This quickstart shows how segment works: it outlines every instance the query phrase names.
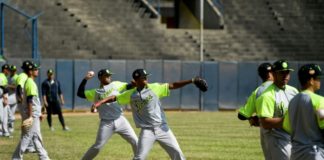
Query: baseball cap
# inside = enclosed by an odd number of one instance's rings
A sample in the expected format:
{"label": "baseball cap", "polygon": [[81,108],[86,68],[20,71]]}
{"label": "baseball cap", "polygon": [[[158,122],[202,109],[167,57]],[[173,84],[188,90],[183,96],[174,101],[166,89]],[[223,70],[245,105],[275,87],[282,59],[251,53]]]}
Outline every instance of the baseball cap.
{"label": "baseball cap", "polygon": [[6,69],[10,69],[10,65],[9,64],[5,64],[3,65],[2,66],[2,70]]}
{"label": "baseball cap", "polygon": [[30,63],[27,67],[26,69],[27,71],[34,70],[38,70],[40,68],[38,64],[34,63]]}
{"label": "baseball cap", "polygon": [[133,79],[137,79],[142,77],[146,77],[152,74],[148,74],[144,69],[136,69],[132,74]]}
{"label": "baseball cap", "polygon": [[21,68],[24,70],[28,69],[28,67],[31,63],[32,65],[32,62],[28,60],[24,60],[26,61],[23,61]]}
{"label": "baseball cap", "polygon": [[290,67],[289,63],[285,60],[279,60],[275,62],[274,62],[273,66],[273,70],[274,72],[283,71],[295,71],[291,68]]}
{"label": "baseball cap", "polygon": [[300,68],[298,72],[298,76],[306,79],[315,78],[321,78],[323,77],[323,73],[319,65],[315,64],[308,64],[304,65]]}
{"label": "baseball cap", "polygon": [[17,69],[18,68],[14,65],[11,65],[10,68],[11,71],[16,71]]}
{"label": "baseball cap", "polygon": [[113,74],[115,73],[113,73],[108,69],[101,69],[98,73],[98,77],[100,77],[104,75],[108,75],[108,76]]}
{"label": "baseball cap", "polygon": [[51,69],[49,69],[48,71],[47,69],[47,74],[53,74],[55,72]]}
{"label": "baseball cap", "polygon": [[259,75],[266,73],[271,72],[273,68],[271,64],[269,63],[263,63],[259,65],[258,70]]}

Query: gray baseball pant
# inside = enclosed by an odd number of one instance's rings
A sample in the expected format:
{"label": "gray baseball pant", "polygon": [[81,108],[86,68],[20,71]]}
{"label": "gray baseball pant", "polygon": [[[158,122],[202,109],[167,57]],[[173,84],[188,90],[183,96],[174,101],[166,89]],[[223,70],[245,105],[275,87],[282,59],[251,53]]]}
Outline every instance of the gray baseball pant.
{"label": "gray baseball pant", "polygon": [[34,144],[37,154],[38,152],[39,158],[41,160],[49,160],[49,158],[47,152],[44,147],[40,130],[40,121],[39,117],[37,117],[33,119],[33,123],[30,129],[26,132],[22,131],[21,134],[22,134],[21,139],[12,157],[13,160],[22,160],[23,158],[23,154],[26,150],[28,146],[31,142]]}
{"label": "gray baseball pant", "polygon": [[153,128],[141,128],[137,151],[135,156],[132,160],[145,160],[151,148],[152,148],[155,141],[158,141],[161,146],[168,154],[171,158],[173,160],[185,160],[184,154],[181,150],[176,138],[171,130],[172,129],[169,129],[167,125],[162,126]]}
{"label": "gray baseball pant", "polygon": [[9,104],[9,115],[8,122],[9,130],[12,130],[12,132],[14,128],[15,114],[17,106],[17,104]]}
{"label": "gray baseball pant", "polygon": [[266,142],[267,154],[265,155],[269,156],[264,158],[267,160],[289,160],[291,155],[291,144],[289,140],[281,139],[278,138],[268,133],[269,134],[264,134],[265,142]]}
{"label": "gray baseball pant", "polygon": [[324,149],[322,144],[321,147],[317,145],[310,145],[294,146],[293,144],[292,149],[292,151],[291,160],[323,160],[324,158]]}
{"label": "gray baseball pant", "polygon": [[10,94],[8,98],[8,102],[10,107],[9,107],[10,109],[9,116],[8,120],[9,130],[10,131],[12,132],[14,128],[15,114],[17,106],[17,102],[16,95],[15,93],[11,94]]}
{"label": "gray baseball pant", "polygon": [[[18,103],[17,105],[20,113],[21,114],[21,118],[24,119],[28,118],[26,116],[25,118],[23,113],[24,111],[24,107],[26,107],[26,104],[22,103]],[[32,153],[36,151],[36,149],[33,142],[31,141],[26,150],[26,152],[31,152]]]}
{"label": "gray baseball pant", "polygon": [[97,134],[97,136],[95,144],[91,146],[81,159],[84,160],[90,160],[94,159],[97,155],[102,147],[106,144],[113,134],[116,133],[122,136],[122,138],[126,140],[127,142],[131,144],[133,151],[134,155],[136,151],[138,139],[133,129],[126,118],[124,116],[120,116],[119,118],[113,121],[109,121],[107,120],[101,119],[99,128]]}
{"label": "gray baseball pant", "polygon": [[1,131],[1,135],[4,136],[9,136],[10,134],[8,128],[8,117],[9,107],[8,105],[4,107],[3,108],[2,100],[0,100],[0,117]]}

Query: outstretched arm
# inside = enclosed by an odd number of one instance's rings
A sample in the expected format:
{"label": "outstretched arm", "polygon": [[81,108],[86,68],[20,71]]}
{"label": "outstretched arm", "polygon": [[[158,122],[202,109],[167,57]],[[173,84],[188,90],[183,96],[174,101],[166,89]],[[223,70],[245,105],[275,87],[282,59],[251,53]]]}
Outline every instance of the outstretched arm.
{"label": "outstretched arm", "polygon": [[200,91],[205,92],[208,90],[208,86],[206,80],[203,79],[198,76],[195,77],[190,80],[187,80],[175,82],[173,83],[169,83],[169,89],[177,89],[182,87],[188,84],[193,83]]}
{"label": "outstretched arm", "polygon": [[116,96],[112,95],[114,96],[110,96],[103,99],[97,102],[92,105],[92,108],[96,108],[105,103],[109,103],[117,101],[116,100]]}
{"label": "outstretched arm", "polygon": [[176,89],[184,87],[186,85],[193,83],[193,80],[182,80],[184,81],[172,82],[174,83],[169,83],[169,89]]}

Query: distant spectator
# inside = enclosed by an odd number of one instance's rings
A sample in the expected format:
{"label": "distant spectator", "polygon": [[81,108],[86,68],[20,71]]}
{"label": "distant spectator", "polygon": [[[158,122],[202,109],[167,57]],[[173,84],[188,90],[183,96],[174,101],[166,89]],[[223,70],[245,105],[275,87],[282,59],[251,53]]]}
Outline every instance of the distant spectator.
{"label": "distant spectator", "polygon": [[43,100],[46,110],[47,114],[47,118],[48,124],[51,130],[54,131],[54,127],[52,125],[52,114],[58,114],[58,117],[61,124],[63,128],[63,130],[68,131],[69,129],[65,124],[61,109],[61,105],[64,105],[64,99],[60,85],[60,83],[58,80],[54,79],[54,71],[51,69],[50,68],[47,72],[47,77],[48,77],[42,84],[42,94]]}

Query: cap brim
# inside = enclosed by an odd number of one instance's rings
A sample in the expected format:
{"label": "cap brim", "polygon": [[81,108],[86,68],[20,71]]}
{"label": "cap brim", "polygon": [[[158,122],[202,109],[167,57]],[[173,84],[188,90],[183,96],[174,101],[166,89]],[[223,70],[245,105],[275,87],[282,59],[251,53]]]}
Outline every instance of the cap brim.
{"label": "cap brim", "polygon": [[280,70],[275,70],[275,72],[286,71],[294,71],[294,69],[284,69]]}
{"label": "cap brim", "polygon": [[116,73],[105,73],[100,76],[108,75],[106,76],[110,76]]}

